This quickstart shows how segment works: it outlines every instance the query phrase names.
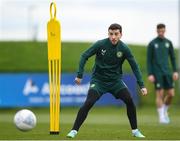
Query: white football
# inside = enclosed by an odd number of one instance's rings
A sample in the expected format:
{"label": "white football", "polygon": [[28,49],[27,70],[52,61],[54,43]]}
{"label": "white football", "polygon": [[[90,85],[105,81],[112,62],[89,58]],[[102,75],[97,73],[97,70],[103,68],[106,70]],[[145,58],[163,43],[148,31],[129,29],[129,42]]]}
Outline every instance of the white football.
{"label": "white football", "polygon": [[15,114],[14,119],[14,123],[19,130],[24,131],[28,131],[32,129],[36,126],[36,118],[35,114],[31,111],[26,109],[24,109],[19,111]]}

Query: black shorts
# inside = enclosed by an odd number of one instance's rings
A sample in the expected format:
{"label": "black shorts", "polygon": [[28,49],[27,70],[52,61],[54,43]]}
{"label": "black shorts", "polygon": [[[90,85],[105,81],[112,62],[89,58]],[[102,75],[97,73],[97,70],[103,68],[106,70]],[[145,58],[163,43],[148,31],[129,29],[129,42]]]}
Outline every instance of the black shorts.
{"label": "black shorts", "polygon": [[118,98],[117,94],[120,90],[125,89],[127,89],[127,87],[125,83],[124,84],[123,80],[119,80],[110,82],[106,83],[108,82],[104,82],[96,79],[91,79],[90,86],[89,90],[90,89],[94,89],[92,90],[98,91],[96,92],[100,95],[98,96],[101,96],[106,93],[110,93],[116,98]]}
{"label": "black shorts", "polygon": [[155,84],[154,82],[155,86],[155,89],[169,89],[174,88],[174,84],[173,79],[171,74],[166,74],[168,75],[155,75]]}

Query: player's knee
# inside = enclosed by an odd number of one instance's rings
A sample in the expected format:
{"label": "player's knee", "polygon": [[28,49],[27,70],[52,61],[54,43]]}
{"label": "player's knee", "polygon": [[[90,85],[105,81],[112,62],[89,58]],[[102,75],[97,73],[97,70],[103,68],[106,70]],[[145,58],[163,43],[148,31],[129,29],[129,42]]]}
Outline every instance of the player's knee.
{"label": "player's knee", "polygon": [[81,106],[80,111],[84,111],[88,112],[91,108],[93,105],[91,102],[87,102],[87,101]]}
{"label": "player's knee", "polygon": [[88,91],[88,96],[84,104],[85,107],[92,107],[99,98],[99,96],[97,92],[95,90],[91,89]]}
{"label": "player's knee", "polygon": [[90,98],[86,100],[84,104],[84,105],[86,108],[90,108],[95,104],[96,100],[96,98]]}
{"label": "player's knee", "polygon": [[172,98],[176,95],[172,92],[170,92],[169,94],[168,92],[168,97],[171,98]]}
{"label": "player's knee", "polygon": [[91,108],[94,104],[95,102],[91,100],[87,100],[84,104],[83,106],[87,108]]}
{"label": "player's knee", "polygon": [[163,94],[161,93],[157,93],[156,95],[156,99],[163,99]]}
{"label": "player's knee", "polygon": [[131,97],[127,97],[124,101],[126,105],[130,105],[133,106],[134,104],[134,103]]}
{"label": "player's knee", "polygon": [[167,96],[170,98],[174,97],[175,95],[173,87],[172,89],[167,90]]}

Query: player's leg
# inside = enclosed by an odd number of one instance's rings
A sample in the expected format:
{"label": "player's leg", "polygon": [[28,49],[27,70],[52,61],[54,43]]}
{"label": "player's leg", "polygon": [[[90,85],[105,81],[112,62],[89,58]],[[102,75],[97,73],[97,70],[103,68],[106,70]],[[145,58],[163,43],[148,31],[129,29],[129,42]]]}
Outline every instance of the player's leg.
{"label": "player's leg", "polygon": [[97,91],[92,89],[91,88],[88,92],[88,94],[86,100],[83,105],[79,110],[75,121],[72,129],[67,136],[67,137],[74,138],[76,135],[83,122],[84,122],[87,116],[89,111],[95,103],[99,98],[100,97]]}
{"label": "player's leg", "polygon": [[130,123],[132,129],[137,129],[137,122],[136,113],[136,109],[133,101],[128,90],[126,89],[128,88],[125,88],[121,90],[117,93],[117,95],[119,98],[120,99],[126,104],[127,109],[127,113]]}
{"label": "player's leg", "polygon": [[166,91],[167,89],[167,95],[165,97],[164,101],[165,105],[169,106],[170,105],[175,94],[174,91],[174,84],[172,76],[172,74],[168,74],[170,75],[165,75],[164,78],[164,87]]}
{"label": "player's leg", "polygon": [[164,117],[166,122],[164,123],[169,123],[170,121],[168,114],[168,110],[169,106],[171,103],[174,96],[174,90],[173,86],[174,88],[174,83],[172,78],[172,74],[167,74],[169,75],[164,75],[163,78],[163,87],[167,92],[167,93],[163,100],[163,104],[162,109],[163,107]]}
{"label": "player's leg", "polygon": [[159,122],[162,123],[167,123],[167,121],[164,114],[164,89],[160,88],[162,89],[156,89],[156,100],[157,110],[159,118]]}
{"label": "player's leg", "polygon": [[165,87],[166,91],[167,89],[167,95],[165,97],[164,102],[165,106],[169,107],[168,106],[170,105],[175,94],[174,89],[174,83],[172,78],[172,74],[171,74],[164,76],[164,78],[165,82],[164,80],[165,85],[164,83]]}
{"label": "player's leg", "polygon": [[159,110],[163,105],[164,103],[163,96],[164,98],[164,89],[156,89],[156,105]]}
{"label": "player's leg", "polygon": [[156,100],[155,99],[156,103],[157,109],[159,120],[160,123],[166,123],[164,124],[168,123],[168,122],[165,117],[164,112],[164,77],[160,74],[156,74],[155,77],[155,86]]}
{"label": "player's leg", "polygon": [[166,120],[170,122],[170,120],[168,114],[168,109],[170,105],[175,94],[174,92],[174,88],[169,89],[167,91],[167,95],[165,96],[164,103],[164,113]]}
{"label": "player's leg", "polygon": [[77,115],[77,118],[76,119],[73,127],[72,130],[74,130],[78,131],[80,127],[86,118],[89,111],[95,103],[99,98],[99,94],[97,93],[98,92],[92,89],[91,88],[88,92],[88,95],[86,100],[82,107],[80,109]]}
{"label": "player's leg", "polygon": [[132,130],[133,136],[138,137],[146,137],[138,130],[137,126],[137,122],[136,109],[135,105],[133,101],[127,88],[124,88],[117,92],[116,96],[115,94],[116,98],[121,99],[126,105],[127,110],[127,114]]}
{"label": "player's leg", "polygon": [[174,88],[169,89],[167,90],[167,94],[164,99],[164,103],[167,107],[168,106],[170,105],[175,94],[174,92]]}

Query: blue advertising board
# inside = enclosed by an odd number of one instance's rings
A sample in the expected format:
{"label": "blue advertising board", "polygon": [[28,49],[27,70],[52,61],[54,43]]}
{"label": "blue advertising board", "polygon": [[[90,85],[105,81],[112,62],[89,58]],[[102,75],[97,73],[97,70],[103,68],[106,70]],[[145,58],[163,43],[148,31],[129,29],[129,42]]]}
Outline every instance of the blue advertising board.
{"label": "blue advertising board", "polygon": [[[31,107],[35,106],[38,107],[49,106],[49,93],[48,74],[46,73],[21,73],[16,74],[2,73],[4,74],[0,74],[0,107]],[[61,76],[61,106],[79,106],[85,101],[88,89],[89,88],[90,74],[85,74],[81,85],[79,86],[74,83],[74,79],[76,75],[77,74],[69,73],[63,73]],[[130,91],[134,101],[137,105],[138,100],[138,96],[136,90],[136,81],[133,75],[127,75],[124,75],[123,79]],[[122,102],[120,100],[116,100],[111,94],[105,94],[100,98],[96,104],[97,105],[122,105]]]}

